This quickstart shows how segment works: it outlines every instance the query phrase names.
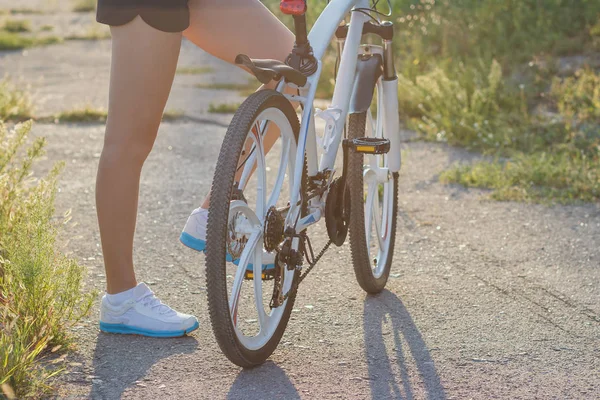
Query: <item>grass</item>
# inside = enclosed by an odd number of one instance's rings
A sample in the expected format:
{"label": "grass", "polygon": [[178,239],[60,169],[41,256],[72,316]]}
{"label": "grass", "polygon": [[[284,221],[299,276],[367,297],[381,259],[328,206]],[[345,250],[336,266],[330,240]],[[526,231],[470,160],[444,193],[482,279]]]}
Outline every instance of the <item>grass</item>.
{"label": "grass", "polygon": [[16,33],[31,32],[30,22],[26,20],[6,20],[3,25],[1,29],[7,32]]}
{"label": "grass", "polygon": [[96,0],[78,0],[74,2],[73,11],[76,12],[90,12],[95,11],[96,7]]}
{"label": "grass", "polygon": [[596,201],[600,199],[600,161],[576,154],[570,155],[563,153],[547,153],[542,152],[531,154],[516,154],[509,161],[479,162],[470,165],[458,166],[441,174],[441,181],[445,183],[458,183],[468,187],[486,188],[492,190],[491,197],[496,200],[509,201],[522,201],[548,203],[550,199],[564,204],[579,201]]}
{"label": "grass", "polygon": [[162,120],[165,121],[175,121],[180,119],[184,117],[185,116],[183,111],[179,110],[166,110],[163,114]]}
{"label": "grass", "polygon": [[101,122],[105,122],[107,118],[107,111],[100,109],[96,109],[89,106],[85,107],[61,112],[49,118],[51,120],[61,123],[67,122],[72,123],[82,123]]}
{"label": "grass", "polygon": [[234,113],[236,112],[240,105],[239,103],[219,103],[221,104],[210,103],[209,106],[208,112],[211,113],[229,114]]}
{"label": "grass", "polygon": [[37,15],[46,13],[44,11],[39,9],[25,8],[11,8],[13,9],[4,10],[0,10],[0,14],[6,13],[14,15],[18,14],[27,15]]}
{"label": "grass", "polygon": [[17,88],[6,79],[1,81],[0,82],[0,121],[19,121],[31,118],[32,110],[32,106],[29,97],[27,93]]}
{"label": "grass", "polygon": [[25,36],[15,33],[0,31],[0,51],[11,50],[18,50],[35,46],[40,46],[58,43],[62,42],[62,39],[54,36],[50,36],[39,38]]}
{"label": "grass", "polygon": [[[464,147],[490,155],[493,161],[456,166],[442,175],[443,181],[491,189],[494,199],[545,202],[598,201],[598,185],[600,109],[598,72],[584,69],[571,77],[558,77],[562,57],[600,52],[600,2],[589,0],[554,0],[541,2],[537,0],[469,0],[451,1],[429,0],[397,0],[392,2],[396,36],[394,44],[397,57],[395,62],[399,75],[399,96],[401,116],[406,126],[417,131],[423,139]],[[323,95],[329,97],[332,86],[333,68],[326,67],[319,86],[324,86]],[[325,4],[316,4],[309,8],[309,22],[313,21]],[[278,0],[267,0],[266,4],[278,13]],[[281,16],[284,23],[291,24],[291,17]]]}
{"label": "grass", "polygon": [[186,75],[194,75],[205,74],[214,72],[214,68],[210,67],[179,67],[176,72],[177,74]]}
{"label": "grass", "polygon": [[[48,175],[38,178],[32,177],[32,167],[44,154],[45,139],[39,138],[27,145],[32,122],[19,124],[10,133],[4,125],[0,125],[0,207],[0,302],[0,384],[5,397],[24,398],[41,398],[50,393],[51,379],[62,371],[62,362],[71,343],[67,329],[88,313],[95,293],[82,293],[84,268],[57,251],[56,237],[59,227],[54,216],[54,201],[61,164],[56,164]],[[61,353],[52,363],[46,361],[48,357]]]}
{"label": "grass", "polygon": [[[54,115],[50,116],[36,118],[36,121],[43,123],[104,123],[107,119],[107,111],[101,109],[97,109],[90,106],[86,106],[81,108],[77,108],[72,110],[63,111]],[[185,117],[184,111],[179,110],[166,110],[163,115],[162,121],[175,121]]]}
{"label": "grass", "polygon": [[50,25],[43,25],[40,29],[40,31],[46,32],[54,30],[54,26]]}
{"label": "grass", "polygon": [[194,86],[201,89],[222,90],[228,90],[244,92],[245,93],[249,91],[252,93],[258,89],[259,83],[253,80],[245,84],[233,83],[220,83],[216,82],[210,83],[203,83],[197,84]]}
{"label": "grass", "polygon": [[110,39],[111,37],[110,31],[105,29],[99,29],[95,26],[91,27],[88,31],[82,34],[78,34],[72,35],[65,37],[65,40],[99,40]]}

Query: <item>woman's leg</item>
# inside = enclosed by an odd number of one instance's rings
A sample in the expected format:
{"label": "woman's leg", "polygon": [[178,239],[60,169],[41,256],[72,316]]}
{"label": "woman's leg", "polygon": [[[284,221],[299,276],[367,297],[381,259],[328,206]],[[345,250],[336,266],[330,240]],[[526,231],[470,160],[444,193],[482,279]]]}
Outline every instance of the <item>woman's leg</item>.
{"label": "woman's leg", "polygon": [[[241,53],[246,54],[253,58],[266,58],[284,61],[292,49],[295,41],[294,35],[258,0],[191,0],[189,4],[190,14],[190,26],[184,33],[185,37],[207,52],[229,63],[234,63],[235,57]],[[266,152],[270,149],[279,135],[279,131],[274,127],[266,132],[264,143]],[[208,195],[201,207],[208,208],[209,198]],[[274,87],[273,83],[265,87]]]}
{"label": "woman's leg", "polygon": [[191,0],[189,4],[190,14],[190,27],[183,32],[185,37],[209,53],[229,63],[234,63],[235,57],[242,52],[253,58],[267,58],[284,60],[290,52],[294,44],[294,36],[281,21],[276,18],[259,0]]}
{"label": "woman's leg", "polygon": [[139,183],[142,166],[153,146],[175,73],[181,42],[182,33],[166,33],[153,28],[145,23],[139,16],[123,26],[111,27],[112,41],[112,57],[108,117],[104,145],[99,165],[96,189],[96,201],[107,280],[107,293],[112,294],[119,293],[137,286],[134,274],[132,252],[137,210]]}

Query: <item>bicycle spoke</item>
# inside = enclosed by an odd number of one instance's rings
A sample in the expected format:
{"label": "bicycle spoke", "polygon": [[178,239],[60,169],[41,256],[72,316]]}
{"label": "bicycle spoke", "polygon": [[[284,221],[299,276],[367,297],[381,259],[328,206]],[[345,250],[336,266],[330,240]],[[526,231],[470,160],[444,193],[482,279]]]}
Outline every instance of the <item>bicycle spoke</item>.
{"label": "bicycle spoke", "polygon": [[287,169],[286,166],[290,163],[292,171],[289,176],[293,176],[293,166],[289,161],[289,152],[291,148],[291,141],[286,138],[282,139],[282,145],[280,161],[278,169],[278,175],[274,186],[268,201],[266,209],[268,210],[271,206],[275,206],[277,204],[285,178]]}
{"label": "bicycle spoke", "polygon": [[379,185],[374,183],[374,194],[373,209],[372,211],[374,215],[375,225],[375,229],[378,241],[379,248],[384,250],[384,244],[383,240],[381,233],[381,228],[382,222],[380,218],[380,207],[379,203],[380,199],[379,192]]}
{"label": "bicycle spoke", "polygon": [[249,259],[257,246],[262,234],[262,230],[257,229],[251,235],[241,255],[234,281],[230,301],[230,310],[234,325],[237,325],[237,314],[242,285],[244,278],[244,274],[249,261]]}
{"label": "bicycle spoke", "polygon": [[259,325],[260,329],[258,335],[266,335],[268,330],[267,327],[267,322],[269,318],[266,314],[264,309],[263,300],[263,292],[262,288],[263,284],[262,277],[262,247],[260,252],[256,251],[254,255],[253,272],[254,277],[253,280],[254,292],[255,304],[257,312]]}
{"label": "bicycle spoke", "polygon": [[374,191],[373,188],[377,186],[375,185],[368,184],[367,195],[365,211],[365,233],[367,245],[367,249],[370,249],[371,241],[371,236],[373,220],[373,207],[372,203],[374,200],[376,189]]}

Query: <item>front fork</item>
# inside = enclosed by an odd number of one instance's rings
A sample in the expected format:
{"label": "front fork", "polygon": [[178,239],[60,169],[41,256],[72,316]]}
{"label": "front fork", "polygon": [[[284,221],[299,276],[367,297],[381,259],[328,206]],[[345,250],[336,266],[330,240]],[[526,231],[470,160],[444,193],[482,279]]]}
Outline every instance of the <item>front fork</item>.
{"label": "front fork", "polygon": [[[394,173],[399,171],[401,167],[401,140],[398,107],[398,79],[395,68],[394,62],[393,39],[394,34],[393,29],[393,22],[385,21],[378,25],[370,23],[365,24],[364,33],[371,33],[376,34],[382,38],[383,46],[383,75],[381,79],[382,84],[383,114],[383,126],[386,137],[390,140],[390,150],[387,156],[388,160],[388,167],[390,172]],[[336,31],[338,58],[340,58],[344,48],[345,39],[350,25],[341,25]]]}
{"label": "front fork", "polygon": [[393,45],[392,40],[384,40],[383,74],[382,85],[384,108],[383,106],[384,131],[390,141],[390,150],[387,156],[389,171],[393,173],[398,172],[401,167],[401,139],[399,119],[398,98],[398,79],[395,68],[394,63]]}

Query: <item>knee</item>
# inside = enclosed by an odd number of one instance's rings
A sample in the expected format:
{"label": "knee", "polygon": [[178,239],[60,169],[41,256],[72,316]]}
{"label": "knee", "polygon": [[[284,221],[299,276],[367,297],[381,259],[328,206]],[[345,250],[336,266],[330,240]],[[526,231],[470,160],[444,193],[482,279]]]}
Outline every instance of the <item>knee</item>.
{"label": "knee", "polygon": [[154,140],[133,138],[129,135],[122,135],[123,137],[112,138],[107,134],[101,156],[101,163],[104,167],[108,167],[112,166],[120,168],[141,168],[150,153],[152,149]]}

